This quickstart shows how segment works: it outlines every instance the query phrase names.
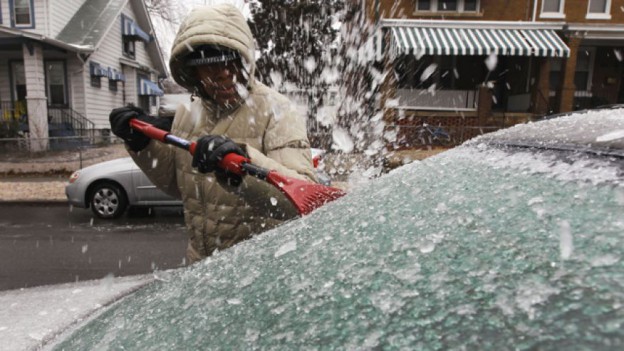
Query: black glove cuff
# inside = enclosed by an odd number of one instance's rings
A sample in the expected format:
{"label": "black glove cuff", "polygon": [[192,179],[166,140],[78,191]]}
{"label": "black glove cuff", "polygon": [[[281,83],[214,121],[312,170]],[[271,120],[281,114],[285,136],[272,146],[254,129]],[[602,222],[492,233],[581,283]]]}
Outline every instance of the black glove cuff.
{"label": "black glove cuff", "polygon": [[214,172],[218,182],[224,183],[230,186],[237,187],[241,185],[243,178],[241,175],[238,175],[222,169],[219,168]]}
{"label": "black glove cuff", "polygon": [[142,135],[143,134],[139,135],[138,131],[137,134],[136,138],[134,136],[132,140],[127,140],[125,141],[131,151],[138,152],[144,149],[149,144],[151,140],[149,137]]}

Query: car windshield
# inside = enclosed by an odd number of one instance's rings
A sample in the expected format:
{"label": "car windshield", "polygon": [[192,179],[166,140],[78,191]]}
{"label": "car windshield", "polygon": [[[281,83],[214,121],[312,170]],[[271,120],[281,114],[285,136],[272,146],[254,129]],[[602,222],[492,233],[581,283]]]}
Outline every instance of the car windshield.
{"label": "car windshield", "polygon": [[[586,153],[537,152],[533,149],[501,147],[496,138],[484,138],[431,158],[402,167],[351,192],[347,196],[310,214],[213,256],[184,270],[159,273],[159,281],[118,303],[55,346],[61,349],[299,349],[304,348],[341,349],[608,349],[624,344],[624,176],[623,160],[614,156],[589,157]],[[611,124],[608,132],[624,131],[624,117]],[[564,116],[560,122],[549,121],[551,127],[574,120]],[[512,131],[505,132],[505,139],[510,141]],[[601,117],[580,116],[592,121]]]}

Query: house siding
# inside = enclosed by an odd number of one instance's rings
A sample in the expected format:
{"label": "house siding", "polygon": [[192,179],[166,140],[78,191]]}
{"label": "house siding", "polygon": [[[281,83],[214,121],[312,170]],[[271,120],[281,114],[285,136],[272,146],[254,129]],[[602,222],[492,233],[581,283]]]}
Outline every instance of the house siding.
{"label": "house siding", "polygon": [[84,69],[84,82],[85,114],[88,119],[95,123],[95,129],[105,129],[110,128],[108,116],[112,108],[124,105],[124,91],[122,82],[118,82],[118,91],[113,91],[109,90],[109,80],[105,77],[101,77],[101,87],[92,87],[90,81],[89,62],[96,62],[105,68],[111,67],[119,71],[123,70],[118,60],[122,55],[121,22],[121,18],[118,16],[110,31],[101,43],[100,47],[89,58]]}
{"label": "house siding", "polygon": [[67,64],[67,70],[69,86],[69,97],[72,109],[84,116],[87,116],[85,92],[85,85],[89,84],[88,77],[88,70],[81,60],[74,56],[69,58]]}
{"label": "house siding", "polygon": [[48,0],[34,0],[33,3],[34,9],[33,7],[34,13],[34,28],[29,30],[42,35],[49,36],[47,29],[49,26],[49,18],[47,14]]}
{"label": "house siding", "polygon": [[[90,57],[85,66],[83,77],[84,81],[84,106],[85,116],[94,123],[96,129],[110,129],[109,120],[110,109],[131,103],[138,104],[137,87],[137,68],[120,64],[120,58],[123,57],[121,23],[121,16],[118,16],[107,35],[98,48]],[[126,77],[126,82],[118,82],[118,88],[117,92],[109,90],[109,80],[105,77],[101,77],[101,88],[92,87],[90,83],[90,74],[88,65],[90,61],[99,63],[104,68],[110,67],[122,72]],[[135,59],[131,60],[142,66],[153,67],[153,63],[146,49],[146,44],[141,41],[136,41]],[[136,16],[129,2],[121,13],[134,20]],[[149,113],[155,113],[158,107],[150,107]],[[151,79],[156,81],[156,75],[152,75]]]}

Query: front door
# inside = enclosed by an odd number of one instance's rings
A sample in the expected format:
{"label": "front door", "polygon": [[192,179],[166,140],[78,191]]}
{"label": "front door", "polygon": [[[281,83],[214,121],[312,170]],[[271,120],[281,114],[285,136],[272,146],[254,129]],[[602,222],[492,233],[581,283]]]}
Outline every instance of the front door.
{"label": "front door", "polygon": [[52,107],[67,107],[68,103],[67,92],[66,65],[64,61],[58,60],[53,61],[46,61],[45,65],[46,69],[46,93],[48,100],[48,105]]}

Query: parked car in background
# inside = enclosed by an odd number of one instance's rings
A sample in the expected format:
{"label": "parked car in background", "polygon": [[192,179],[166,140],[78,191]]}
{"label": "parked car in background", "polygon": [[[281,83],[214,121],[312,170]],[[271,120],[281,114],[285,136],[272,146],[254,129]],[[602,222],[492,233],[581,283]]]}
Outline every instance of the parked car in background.
{"label": "parked car in background", "polygon": [[520,125],[475,139],[449,151],[397,169],[358,188],[301,219],[293,221],[218,253],[188,268],[158,274],[156,280],[109,307],[77,329],[54,341],[56,349],[317,349],[520,350],[618,350],[624,346],[624,109],[586,112],[535,123]]}
{"label": "parked car in background", "polygon": [[182,202],[164,193],[153,184],[130,157],[126,157],[96,164],[74,172],[70,177],[65,190],[69,203],[73,206],[84,208],[90,208],[97,217],[105,219],[117,218],[123,214],[129,206],[143,206],[147,207],[160,206],[181,206]]}
{"label": "parked car in background", "polygon": [[[97,217],[105,219],[110,219],[119,217],[130,207],[181,206],[182,202],[164,193],[153,184],[130,157],[95,164],[77,171],[72,174],[66,187],[66,195],[71,205],[82,208],[90,208]],[[321,168],[324,151],[320,149],[312,149],[314,166],[317,170],[317,174],[320,184],[331,185],[331,180],[328,174]]]}

